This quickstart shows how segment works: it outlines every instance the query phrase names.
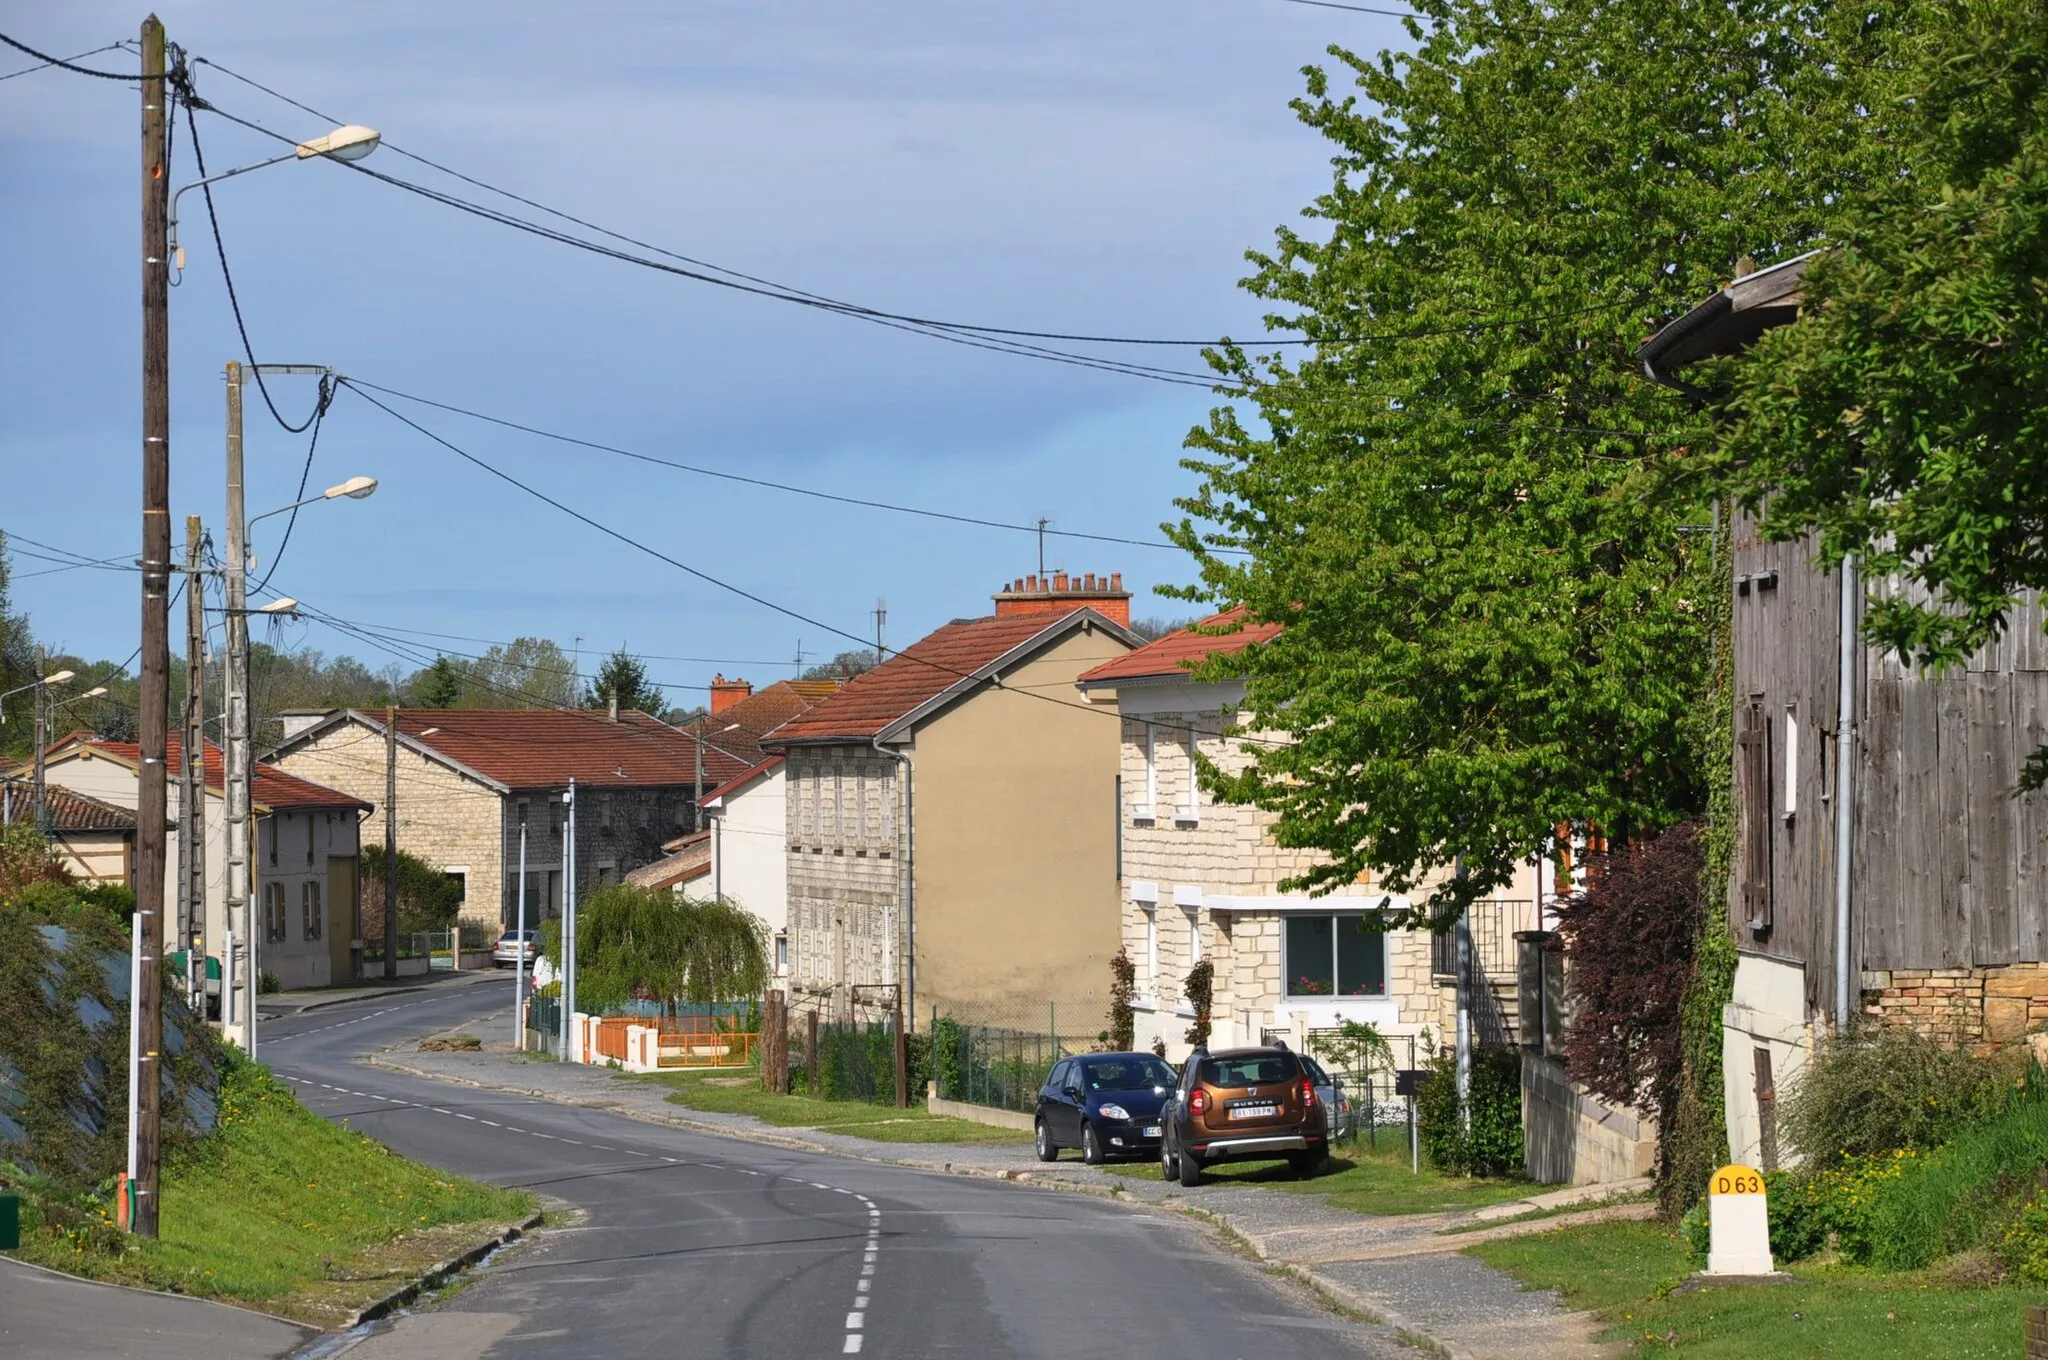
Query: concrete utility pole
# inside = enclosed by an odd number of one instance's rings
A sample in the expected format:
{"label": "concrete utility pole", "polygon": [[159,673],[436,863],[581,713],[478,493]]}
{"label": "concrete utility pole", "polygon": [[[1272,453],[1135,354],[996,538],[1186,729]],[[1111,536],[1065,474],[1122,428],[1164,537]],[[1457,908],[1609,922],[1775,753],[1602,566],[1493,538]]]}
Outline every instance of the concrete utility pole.
{"label": "concrete utility pole", "polygon": [[186,953],[187,996],[197,1015],[205,1017],[205,945],[206,929],[204,729],[204,665],[206,636],[201,561],[202,527],[198,516],[187,517],[186,579],[187,615],[187,690],[181,751],[180,843],[181,893],[179,940]]}
{"label": "concrete utility pole", "polygon": [[33,770],[34,824],[45,837],[49,836],[51,827],[46,798],[46,758],[48,714],[45,649],[39,644],[35,651],[35,684],[32,691],[33,709]]}
{"label": "concrete utility pole", "polygon": [[142,370],[142,601],[138,730],[140,757],[135,885],[139,923],[135,945],[138,986],[132,998],[137,1054],[134,1138],[136,1153],[134,1232],[145,1238],[157,1237],[160,1142],[159,1120],[161,1025],[160,971],[166,879],[168,665],[169,520],[168,160],[164,28],[152,13],[141,26]]}
{"label": "concrete utility pole", "polygon": [[563,881],[560,990],[562,1060],[575,1061],[574,1040],[576,913],[576,845],[575,782],[572,776],[564,797]]}
{"label": "concrete utility pole", "polygon": [[515,1049],[524,1049],[525,1024],[522,1009],[525,999],[527,836],[526,816],[523,803],[519,830],[520,842],[518,871],[515,966],[515,988],[513,1014],[515,1029]]}
{"label": "concrete utility pole", "polygon": [[398,856],[396,822],[396,757],[397,741],[395,702],[387,705],[386,744],[387,772],[385,814],[385,846],[384,945],[383,978],[388,981],[397,979],[398,923]]}
{"label": "concrete utility pole", "polygon": [[224,578],[226,596],[223,733],[226,816],[226,865],[225,906],[227,929],[240,939],[223,986],[231,993],[231,1032],[246,1054],[254,1057],[258,974],[257,933],[254,920],[248,674],[247,558],[243,442],[243,365],[231,359],[226,366],[226,556]]}

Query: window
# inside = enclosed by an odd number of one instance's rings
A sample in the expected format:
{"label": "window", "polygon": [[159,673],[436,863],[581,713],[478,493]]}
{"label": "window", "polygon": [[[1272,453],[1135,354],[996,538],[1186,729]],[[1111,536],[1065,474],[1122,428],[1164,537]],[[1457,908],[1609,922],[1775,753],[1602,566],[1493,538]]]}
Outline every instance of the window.
{"label": "window", "polygon": [[1186,772],[1180,803],[1175,815],[1178,822],[1190,824],[1199,822],[1199,791],[1197,779],[1197,734],[1190,728],[1185,737]]}
{"label": "window", "polygon": [[821,782],[819,773],[814,767],[805,771],[803,776],[804,788],[801,800],[803,814],[802,833],[806,843],[816,843],[820,821]]}
{"label": "window", "polygon": [[892,848],[896,838],[896,803],[895,776],[893,767],[885,766],[881,778],[881,808],[882,840]]}
{"label": "window", "polygon": [[287,940],[285,890],[283,883],[264,884],[264,910],[265,938],[273,943]]}
{"label": "window", "polygon": [[276,818],[264,818],[265,835],[268,839],[267,854],[269,863],[274,866],[278,863],[278,842]]}
{"label": "window", "polygon": [[302,938],[309,941],[319,940],[323,933],[323,918],[321,884],[309,881],[302,884]]}
{"label": "window", "polygon": [[315,854],[316,825],[313,817],[309,815],[305,820],[306,837],[305,842],[305,859],[308,866],[315,863]]}
{"label": "window", "polygon": [[1145,933],[1144,954],[1146,966],[1147,992],[1156,995],[1160,976],[1156,911],[1148,907],[1145,911]]}
{"label": "window", "polygon": [[1782,817],[1787,824],[1793,821],[1797,812],[1797,787],[1799,748],[1799,733],[1797,705],[1789,702],[1786,706],[1785,717],[1784,801]]}
{"label": "window", "polygon": [[1157,744],[1157,728],[1148,721],[1145,725],[1144,748],[1144,797],[1137,814],[1140,818],[1149,819],[1153,817],[1156,808],[1158,791]]}
{"label": "window", "polygon": [[831,777],[833,814],[833,835],[836,841],[844,841],[847,830],[845,773],[842,767],[834,766]]}
{"label": "window", "polygon": [[1191,966],[1200,963],[1203,958],[1203,944],[1200,927],[1200,916],[1199,909],[1183,909],[1187,924],[1189,943],[1189,962]]}
{"label": "window", "polygon": [[459,903],[466,900],[466,870],[452,870],[444,873],[446,879],[453,888],[455,900]]}
{"label": "window", "polygon": [[786,974],[789,969],[789,942],[786,932],[778,932],[775,937],[775,969],[778,974]]}
{"label": "window", "polygon": [[871,822],[869,813],[870,801],[868,796],[872,768],[864,762],[856,766],[854,777],[854,794],[856,802],[857,836],[864,844],[871,838]]}
{"label": "window", "polygon": [[1377,997],[1387,995],[1386,936],[1380,931],[1367,929],[1367,913],[1288,915],[1284,933],[1286,992],[1289,997]]}

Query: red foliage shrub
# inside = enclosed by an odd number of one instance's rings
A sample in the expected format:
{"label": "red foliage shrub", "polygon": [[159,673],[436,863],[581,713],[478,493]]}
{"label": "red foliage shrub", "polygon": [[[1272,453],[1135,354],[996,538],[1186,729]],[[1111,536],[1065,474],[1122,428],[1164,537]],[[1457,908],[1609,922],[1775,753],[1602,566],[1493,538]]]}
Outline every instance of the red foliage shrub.
{"label": "red foliage shrub", "polygon": [[1675,1104],[1683,1070],[1681,1005],[1693,974],[1697,938],[1703,917],[1701,889],[1704,854],[1697,825],[1687,821],[1648,841],[1632,844],[1610,854],[1595,886],[1560,907],[1559,931],[1568,961],[1568,988],[1573,1014],[1566,1042],[1568,1071],[1602,1099],[1664,1119]]}

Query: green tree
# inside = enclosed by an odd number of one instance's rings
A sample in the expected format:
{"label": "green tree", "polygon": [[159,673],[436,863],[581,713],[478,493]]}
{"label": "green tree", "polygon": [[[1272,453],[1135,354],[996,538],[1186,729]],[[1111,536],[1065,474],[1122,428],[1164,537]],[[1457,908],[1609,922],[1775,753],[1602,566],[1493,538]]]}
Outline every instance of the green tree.
{"label": "green tree", "polygon": [[415,704],[424,708],[447,709],[456,707],[464,692],[464,675],[445,655],[441,655],[417,676],[409,687]]}
{"label": "green tree", "polygon": [[872,649],[857,649],[839,652],[828,661],[813,665],[802,671],[800,678],[808,680],[829,679],[847,679],[873,669],[877,662],[876,652]]}
{"label": "green tree", "polygon": [[[434,864],[402,850],[398,854],[398,876],[399,930],[402,936],[416,932],[445,930],[455,923],[462,899],[462,890],[451,876]],[[385,853],[382,845],[370,844],[362,848],[362,884],[363,939],[374,947],[380,946],[384,936],[385,882]]]}
{"label": "green tree", "polygon": [[1690,720],[1706,697],[1714,581],[1705,503],[1643,494],[1661,454],[1707,436],[1707,422],[1637,376],[1632,351],[1649,328],[1725,281],[1740,254],[1771,258],[1806,247],[1822,230],[1857,136],[1855,102],[1872,10],[1721,0],[1686,6],[1427,0],[1414,51],[1370,59],[1331,49],[1355,93],[1314,67],[1297,114],[1332,145],[1336,183],[1305,212],[1316,233],[1283,227],[1244,285],[1314,344],[1298,361],[1230,346],[1212,358],[1257,416],[1222,406],[1188,440],[1202,484],[1170,531],[1197,556],[1202,581],[1187,597],[1241,603],[1286,631],[1216,668],[1248,672],[1248,706],[1287,741],[1254,744],[1247,769],[1203,773],[1218,797],[1271,809],[1279,841],[1326,856],[1295,885],[1330,890],[1375,870],[1398,893],[1455,864],[1464,869],[1410,915],[1446,920],[1461,902],[1495,893],[1564,820],[1591,818],[1614,836],[1667,826],[1703,806],[1710,777]]}
{"label": "green tree", "polygon": [[664,712],[665,700],[660,687],[649,683],[644,665],[626,652],[623,646],[605,659],[585,691],[583,706],[587,708],[605,708],[615,701],[620,710],[636,710],[655,715]]}
{"label": "green tree", "polygon": [[576,708],[581,697],[577,683],[577,671],[569,656],[553,641],[522,635],[508,645],[494,646],[464,667],[464,690],[455,707],[461,709]]}
{"label": "green tree", "polygon": [[[668,890],[614,884],[596,889],[578,904],[577,1003],[587,1013],[597,1014],[633,998],[698,1002],[742,1001],[758,997],[768,984],[770,973],[766,926],[734,903],[683,898]],[[559,921],[548,921],[544,927],[544,952],[557,969],[561,966]]]}
{"label": "green tree", "polygon": [[[1817,532],[1824,562],[1859,554],[1872,578],[1897,576],[1919,588],[1873,600],[1865,623],[1870,638],[1916,663],[1950,667],[2002,633],[2017,593],[2048,583],[2048,223],[2048,4],[2040,0],[1934,0],[1915,9],[1915,30],[1894,34],[1872,95],[1871,168],[1849,199],[1829,253],[1809,269],[1801,321],[1768,334],[1731,372],[1730,433],[1707,468],[1714,486],[1766,511],[1763,529],[1777,539]],[[2048,773],[2039,754],[2029,767],[2034,786]]]}

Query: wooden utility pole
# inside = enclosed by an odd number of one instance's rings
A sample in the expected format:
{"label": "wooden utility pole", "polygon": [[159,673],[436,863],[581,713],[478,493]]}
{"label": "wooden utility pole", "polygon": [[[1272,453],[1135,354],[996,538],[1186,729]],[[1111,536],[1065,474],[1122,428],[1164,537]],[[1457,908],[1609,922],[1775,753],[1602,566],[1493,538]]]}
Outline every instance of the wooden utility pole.
{"label": "wooden utility pole", "polygon": [[806,1062],[807,1076],[807,1095],[813,1098],[819,1098],[820,1073],[819,1054],[819,1011],[814,1007],[807,1012]]}
{"label": "wooden utility pole", "polygon": [[770,988],[765,995],[761,1041],[761,1065],[764,1088],[770,1093],[787,1094],[787,1020],[784,1005],[784,992]]}
{"label": "wooden utility pole", "polygon": [[186,952],[187,998],[197,1017],[205,1018],[206,948],[204,722],[205,630],[203,577],[201,571],[202,525],[198,516],[188,516],[185,581],[187,604],[187,687],[181,753],[181,790],[179,823],[181,880],[179,942]]}
{"label": "wooden utility pole", "polygon": [[397,748],[396,709],[395,703],[387,705],[386,744],[387,771],[385,812],[384,945],[383,978],[388,981],[397,979],[398,923],[398,874],[396,818],[396,754]]}
{"label": "wooden utility pole", "polygon": [[139,1059],[130,1080],[137,1083],[135,1143],[137,1163],[133,1228],[143,1238],[157,1237],[160,1141],[159,1119],[161,1027],[160,967],[166,882],[168,667],[168,600],[171,546],[169,524],[168,248],[167,243],[168,176],[164,28],[152,13],[141,26],[142,368],[142,601],[138,730],[140,757],[136,867],[138,986],[131,1002],[140,1015],[136,1025]]}

